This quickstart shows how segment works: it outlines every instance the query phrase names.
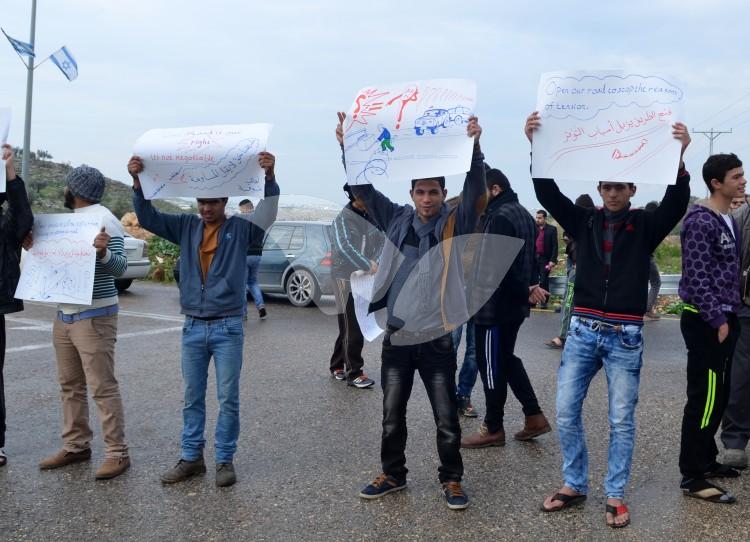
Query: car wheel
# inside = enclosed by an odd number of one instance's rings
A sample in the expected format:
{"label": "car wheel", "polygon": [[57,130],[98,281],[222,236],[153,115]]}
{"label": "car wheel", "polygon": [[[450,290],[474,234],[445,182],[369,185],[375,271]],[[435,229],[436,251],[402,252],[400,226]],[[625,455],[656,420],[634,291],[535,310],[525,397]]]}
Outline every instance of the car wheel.
{"label": "car wheel", "polygon": [[314,276],[308,271],[304,269],[296,269],[291,273],[287,279],[285,289],[287,297],[292,304],[299,307],[305,307],[320,299],[320,291]]}
{"label": "car wheel", "polygon": [[422,128],[415,128],[416,135],[419,136],[423,135],[424,133],[424,129]]}
{"label": "car wheel", "polygon": [[121,293],[128,289],[131,285],[132,283],[132,279],[116,279],[115,282],[115,286],[117,290]]}

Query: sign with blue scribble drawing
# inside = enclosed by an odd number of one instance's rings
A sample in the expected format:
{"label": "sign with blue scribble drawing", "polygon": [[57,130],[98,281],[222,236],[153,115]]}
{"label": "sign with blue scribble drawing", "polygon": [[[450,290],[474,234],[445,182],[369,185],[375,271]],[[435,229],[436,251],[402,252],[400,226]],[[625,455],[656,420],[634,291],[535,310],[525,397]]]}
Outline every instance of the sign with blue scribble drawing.
{"label": "sign with blue scribble drawing", "polygon": [[264,192],[264,173],[258,162],[258,153],[265,151],[272,126],[268,124],[244,124],[148,130],[134,145],[134,153],[143,159],[144,170],[139,176],[145,199],[160,199],[180,196],[202,198],[211,198],[235,196],[262,197]]}
{"label": "sign with blue scribble drawing", "polygon": [[464,173],[470,168],[473,140],[465,135],[469,117],[474,114],[476,102],[476,85],[473,81],[460,79],[437,79],[366,87],[358,92],[344,122],[344,148],[348,183],[353,184],[364,184],[390,180],[404,180]]}
{"label": "sign with blue scribble drawing", "polygon": [[660,184],[674,183],[679,162],[680,142],[672,137],[672,125],[676,122],[684,122],[684,91],[674,79],[662,75],[630,73],[621,71],[548,72],[542,75],[538,91],[537,109],[541,117],[541,126],[533,135],[532,176],[561,180],[611,181]]}
{"label": "sign with blue scribble drawing", "polygon": [[96,256],[96,250],[92,244],[102,225],[101,215],[97,213],[69,213],[67,214],[47,214],[35,215],[33,230],[34,245],[23,258],[21,275],[15,294],[15,298],[44,302],[89,305],[92,301]]}

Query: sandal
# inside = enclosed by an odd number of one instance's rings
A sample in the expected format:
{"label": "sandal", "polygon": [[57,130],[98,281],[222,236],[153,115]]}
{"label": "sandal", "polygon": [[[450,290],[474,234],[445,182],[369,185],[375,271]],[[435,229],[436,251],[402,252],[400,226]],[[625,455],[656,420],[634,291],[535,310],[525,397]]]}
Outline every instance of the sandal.
{"label": "sandal", "polygon": [[587,496],[582,494],[574,495],[569,495],[559,492],[552,496],[552,501],[558,501],[563,503],[563,506],[552,508],[546,508],[542,502],[541,511],[548,513],[557,512],[567,508],[582,504],[586,500]]}
{"label": "sandal", "polygon": [[682,485],[683,495],[714,503],[725,504],[730,504],[736,502],[736,498],[723,488],[701,479],[702,480],[693,480],[686,484]]}
{"label": "sandal", "polygon": [[[607,521],[607,525],[612,528],[622,528],[628,526],[630,523],[630,518],[629,511],[628,507],[624,504],[614,505],[606,504],[606,513],[612,514],[613,518],[612,522]],[[615,518],[624,514],[628,514],[628,519],[623,523],[615,523]]]}
{"label": "sandal", "polygon": [[0,467],[2,467],[6,465],[7,463],[7,456],[4,451],[4,450],[0,448]]}
{"label": "sandal", "polygon": [[561,349],[564,347],[564,343],[559,336],[545,342],[545,344],[548,348],[555,349]]}

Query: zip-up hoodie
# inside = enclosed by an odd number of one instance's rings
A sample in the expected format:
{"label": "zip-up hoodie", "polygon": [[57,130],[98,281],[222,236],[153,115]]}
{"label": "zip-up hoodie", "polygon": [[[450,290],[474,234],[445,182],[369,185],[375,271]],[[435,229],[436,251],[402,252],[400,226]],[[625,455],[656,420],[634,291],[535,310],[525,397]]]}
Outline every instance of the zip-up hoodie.
{"label": "zip-up hoodie", "polygon": [[668,187],[659,207],[653,211],[632,208],[627,211],[623,224],[614,235],[610,266],[607,272],[603,250],[603,229],[605,214],[603,209],[589,209],[576,205],[563,194],[552,179],[534,178],[533,182],[538,201],[576,241],[577,266],[574,293],[574,315],[598,319],[615,324],[640,324],[646,310],[650,256],[662,241],[677,224],[687,208],[689,200],[689,174],[683,169],[678,172],[676,183]]}
{"label": "zip-up hoodie", "polygon": [[218,235],[218,246],[204,282],[202,275],[198,252],[203,239],[204,221],[196,214],[168,214],[157,211],[149,200],[144,199],[142,189],[134,189],[133,204],[140,224],[149,231],[180,246],[180,294],[181,312],[186,315],[202,317],[221,317],[242,315],[247,302],[245,293],[247,272],[246,255],[249,247],[262,240],[266,229],[272,224],[276,217],[278,204],[279,186],[274,180],[266,180],[264,199],[260,202],[252,215],[235,215],[227,218],[220,228]]}
{"label": "zip-up hoodie", "polygon": [[682,248],[682,275],[679,286],[679,295],[682,300],[698,309],[700,317],[714,328],[718,328],[727,321],[725,313],[737,311],[740,305],[740,249],[742,245],[741,232],[733,218],[734,232],[730,231],[729,227],[720,214],[707,206],[706,201],[702,199],[690,208],[684,220],[680,235]]}

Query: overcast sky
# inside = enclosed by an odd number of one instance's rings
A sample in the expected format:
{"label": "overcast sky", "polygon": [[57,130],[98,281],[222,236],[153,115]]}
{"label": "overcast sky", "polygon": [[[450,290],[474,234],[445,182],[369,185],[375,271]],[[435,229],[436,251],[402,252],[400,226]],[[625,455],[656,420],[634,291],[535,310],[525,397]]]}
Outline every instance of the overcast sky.
{"label": "overcast sky", "polygon": [[[527,208],[537,207],[529,176],[529,146],[523,134],[524,118],[534,107],[541,72],[572,69],[620,69],[672,74],[683,82],[687,100],[687,125],[695,129],[735,129],[715,140],[715,152],[735,152],[750,163],[750,9],[741,1],[656,0],[626,3],[537,1],[511,6],[499,1],[397,1],[307,0],[248,1],[38,0],[36,49],[39,61],[64,44],[76,56],[80,77],[70,84],[50,61],[35,70],[32,150],[46,149],[59,161],[96,166],[113,179],[128,181],[125,165],[136,139],[148,129],[213,124],[268,122],[275,124],[268,147],[277,157],[277,177],[284,193],[314,195],[342,203],[344,177],[334,133],[337,110],[347,110],[358,88],[372,84],[444,77],[474,78],[478,86],[477,113],[484,130],[482,146],[489,164],[504,170]],[[26,71],[5,39],[0,44],[0,104],[12,107],[11,143],[22,145]],[[0,25],[14,37],[28,42],[31,0],[0,0]],[[695,133],[686,161],[692,175],[693,194],[705,194],[699,170],[708,153],[708,140]],[[381,189],[392,198],[404,202],[408,197],[408,183],[388,183]],[[664,187],[639,187],[638,204],[661,196]],[[595,189],[593,184],[577,183],[564,189],[572,196]],[[463,178],[449,178],[449,196],[459,193]]]}

